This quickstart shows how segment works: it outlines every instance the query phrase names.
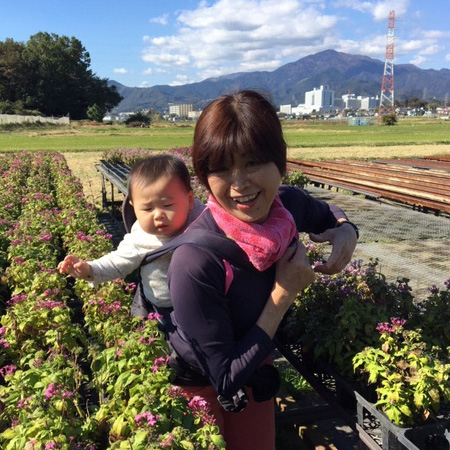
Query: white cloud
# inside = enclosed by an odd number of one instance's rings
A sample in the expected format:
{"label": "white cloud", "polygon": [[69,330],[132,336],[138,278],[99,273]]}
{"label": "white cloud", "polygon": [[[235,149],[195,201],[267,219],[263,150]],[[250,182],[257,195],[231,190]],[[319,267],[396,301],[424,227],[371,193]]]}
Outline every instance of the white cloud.
{"label": "white cloud", "polygon": [[142,81],[138,86],[138,87],[145,88],[149,87],[149,85],[148,81]]}
{"label": "white cloud", "polygon": [[169,85],[173,86],[177,86],[195,82],[195,80],[191,79],[189,76],[180,74],[176,76],[176,81],[174,81]]}
{"label": "white cloud", "polygon": [[409,64],[419,65],[427,61],[427,58],[424,57],[420,55],[416,55],[414,58],[409,61],[411,63]]}
{"label": "white cloud", "polygon": [[164,25],[164,26],[168,25],[168,22],[169,14],[163,14],[161,16],[149,19],[150,24],[151,23],[155,23],[160,25]]}
{"label": "white cloud", "polygon": [[181,11],[177,17],[177,34],[154,37],[144,36],[143,40],[148,44],[141,57],[144,61],[158,66],[173,67],[198,70],[197,76],[213,76],[240,71],[273,70],[283,63],[282,58],[297,59],[312,53],[315,49],[324,50],[323,42],[328,38],[332,42],[335,35],[335,28],[338,18],[332,15],[327,15],[322,12],[323,2],[319,1],[291,0],[220,0],[212,4],[201,2],[195,10]]}
{"label": "white cloud", "polygon": [[149,68],[142,71],[143,76],[144,75],[153,75],[154,71],[152,68]]}
{"label": "white cloud", "polygon": [[449,53],[445,55],[445,59],[446,61],[450,61],[450,53]]}
{"label": "white cloud", "polygon": [[430,45],[420,50],[419,54],[424,55],[430,55],[435,54],[437,53],[443,49],[442,47],[436,44],[432,44],[434,45]]}
{"label": "white cloud", "polygon": [[376,21],[384,21],[388,19],[391,10],[395,10],[395,16],[397,17],[405,14],[409,6],[410,0],[391,0],[371,1],[349,0],[338,0],[333,4],[338,7],[344,7],[364,13],[370,13]]}
{"label": "white cloud", "polygon": [[128,72],[128,70],[124,68],[117,68],[113,69],[113,72],[117,74],[127,74]]}

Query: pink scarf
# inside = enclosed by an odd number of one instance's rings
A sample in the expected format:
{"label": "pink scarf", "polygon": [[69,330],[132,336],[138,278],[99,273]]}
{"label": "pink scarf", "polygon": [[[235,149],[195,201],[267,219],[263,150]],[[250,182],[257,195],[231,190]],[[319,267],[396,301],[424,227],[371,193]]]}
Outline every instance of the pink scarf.
{"label": "pink scarf", "polygon": [[264,271],[281,258],[289,245],[294,238],[298,237],[298,233],[294,219],[288,210],[284,208],[279,197],[276,197],[271,207],[268,218],[262,224],[245,222],[236,218],[224,210],[214,198],[210,195],[207,205],[219,227],[223,230],[226,236],[234,240],[246,253],[254,267],[260,271]]}

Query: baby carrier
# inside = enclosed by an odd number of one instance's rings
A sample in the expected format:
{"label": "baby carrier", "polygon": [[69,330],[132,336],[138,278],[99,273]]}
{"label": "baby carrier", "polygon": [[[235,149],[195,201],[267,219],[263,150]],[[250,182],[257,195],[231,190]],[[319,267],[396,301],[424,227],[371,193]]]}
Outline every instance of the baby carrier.
{"label": "baby carrier", "polygon": [[[190,244],[198,245],[214,253],[223,259],[225,270],[225,295],[233,279],[233,273],[230,263],[246,266],[252,265],[236,242],[225,236],[206,229],[189,229],[188,231],[176,237],[161,247],[149,253],[142,262],[141,266],[149,263],[168,252],[173,252],[179,245]],[[252,378],[246,385],[252,388],[255,401],[264,401],[275,396],[280,384],[280,378],[277,370],[270,364],[263,364],[254,374]],[[139,281],[133,301],[131,311],[132,315],[144,317],[153,311],[161,315],[160,324],[161,330],[168,336],[175,331],[171,318],[172,308],[158,308],[145,297],[142,285],[142,280],[139,275]],[[188,364],[177,354],[176,350],[172,348],[172,352],[170,360],[170,365],[175,375],[174,384],[199,386],[210,384],[208,379],[203,375],[198,367],[194,367]],[[248,404],[248,396],[242,387],[233,397],[227,398],[219,395],[218,400],[226,411],[239,412]],[[122,207],[122,213],[123,221],[126,231],[130,232],[132,225],[137,219],[126,195]],[[183,334],[181,330],[176,331]]]}
{"label": "baby carrier", "polygon": [[[223,259],[226,271],[226,292],[233,278],[230,262],[246,266],[251,264],[234,241],[224,236],[209,230],[192,229],[176,237],[161,247],[147,254],[141,263],[140,267],[150,263],[168,252],[172,252],[179,246],[185,244],[191,244],[198,245],[207,249]],[[131,309],[131,314],[134,316],[146,317],[150,312],[155,312],[161,315],[163,324],[170,320],[170,316],[171,308],[165,308],[157,307],[150,302],[145,296],[142,284],[142,279],[139,272],[138,283]],[[127,195],[124,200],[122,206],[122,216],[124,225],[126,232],[130,232],[133,224],[136,220],[136,217]]]}

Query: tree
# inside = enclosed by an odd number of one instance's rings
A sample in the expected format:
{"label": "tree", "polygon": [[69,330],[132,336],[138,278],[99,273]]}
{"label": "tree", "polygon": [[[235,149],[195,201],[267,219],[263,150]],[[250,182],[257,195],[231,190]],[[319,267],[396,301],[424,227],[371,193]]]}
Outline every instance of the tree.
{"label": "tree", "polygon": [[[74,37],[61,36],[40,32],[30,37],[26,44],[21,44],[8,40],[3,44],[4,53],[10,54],[11,80],[4,76],[3,86],[16,86],[13,98],[6,98],[11,101],[22,100],[26,108],[39,110],[42,114],[61,116],[69,114],[72,119],[79,119],[86,117],[88,107],[96,103],[101,108],[110,109],[121,101],[122,97],[117,92],[115,87],[107,87],[107,79],[101,79],[95,76],[90,69],[90,56],[79,40]],[[0,99],[6,99],[2,94],[5,89],[0,92]],[[0,88],[2,85],[2,79],[0,74]],[[0,59],[2,54],[0,46]]]}
{"label": "tree", "polygon": [[387,114],[382,117],[382,124],[388,126],[393,126],[397,124],[397,116],[394,114]]}
{"label": "tree", "polygon": [[101,122],[105,114],[106,110],[95,103],[94,105],[90,106],[87,110],[87,114],[86,114],[88,118],[89,119],[93,121]]}
{"label": "tree", "polygon": [[137,112],[129,116],[125,122],[126,125],[130,125],[135,123],[142,124],[148,126],[150,125],[151,121],[151,116],[147,114],[142,111],[137,111]]}
{"label": "tree", "polygon": [[14,102],[22,98],[24,91],[24,80],[25,70],[22,58],[22,53],[25,47],[23,43],[16,42],[11,39],[6,39],[6,42],[0,42],[0,100]]}

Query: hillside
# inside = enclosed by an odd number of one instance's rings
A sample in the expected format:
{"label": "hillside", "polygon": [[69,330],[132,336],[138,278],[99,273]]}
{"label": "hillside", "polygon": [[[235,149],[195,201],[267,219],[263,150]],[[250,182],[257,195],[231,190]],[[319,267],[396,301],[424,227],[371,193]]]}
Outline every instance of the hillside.
{"label": "hillside", "polygon": [[[304,93],[322,85],[329,85],[337,98],[349,91],[358,95],[373,96],[380,94],[384,62],[361,55],[353,55],[329,50],[299,59],[295,62],[289,63],[271,72],[263,71],[231,74],[215,78],[210,78],[200,82],[178,86],[161,85],[147,88],[127,87],[115,81],[110,81],[109,85],[115,85],[123,100],[116,109],[120,112],[150,108],[161,112],[167,110],[169,103],[190,103],[200,110],[210,101],[223,93],[245,88],[256,89],[270,93],[275,104],[289,104],[296,105],[304,102]],[[394,66],[395,98],[400,100],[415,97],[422,98],[426,92],[426,99],[444,99],[445,95],[450,93],[450,69],[421,69],[411,64]]]}

